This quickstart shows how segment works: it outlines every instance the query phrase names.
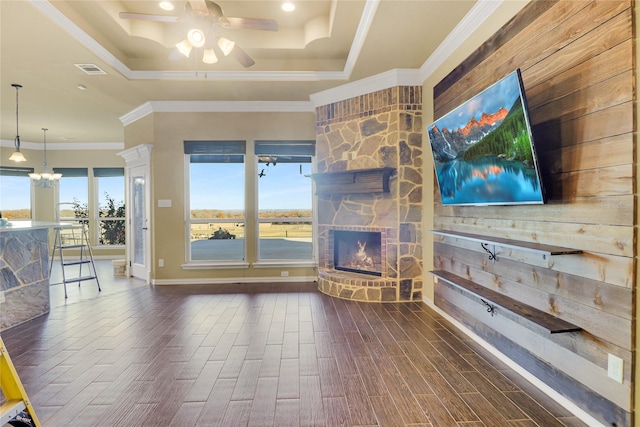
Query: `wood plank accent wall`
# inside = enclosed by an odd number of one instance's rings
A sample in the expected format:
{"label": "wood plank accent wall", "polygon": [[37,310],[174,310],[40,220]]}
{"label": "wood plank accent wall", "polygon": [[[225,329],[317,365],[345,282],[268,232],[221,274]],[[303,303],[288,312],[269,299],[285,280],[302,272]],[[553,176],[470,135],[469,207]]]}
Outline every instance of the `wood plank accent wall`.
{"label": "wood plank accent wall", "polygon": [[[634,76],[633,1],[533,1],[434,88],[434,109],[436,119],[517,68],[521,69],[548,200],[544,206],[443,207],[435,189],[434,228],[581,249],[583,254],[553,256],[549,263],[517,249],[502,249],[494,265],[477,242],[439,235],[434,236],[434,266],[470,280],[581,327],[584,331],[550,335],[517,318],[487,315],[485,307],[455,286],[440,280],[435,286],[435,303],[593,417],[607,425],[632,426],[632,401],[633,344],[635,308],[632,296],[635,283],[635,211],[634,114],[635,92]],[[624,359],[623,384],[610,379],[607,374],[608,353]]]}

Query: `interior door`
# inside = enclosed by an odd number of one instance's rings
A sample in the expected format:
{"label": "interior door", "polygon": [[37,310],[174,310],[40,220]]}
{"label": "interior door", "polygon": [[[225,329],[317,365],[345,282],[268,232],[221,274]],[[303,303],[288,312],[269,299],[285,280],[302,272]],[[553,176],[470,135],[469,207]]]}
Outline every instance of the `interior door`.
{"label": "interior door", "polygon": [[150,237],[148,216],[149,212],[148,189],[148,177],[147,166],[141,166],[131,167],[129,175],[129,183],[132,211],[130,218],[131,233],[129,235],[132,240],[129,247],[131,275],[149,282],[150,276]]}

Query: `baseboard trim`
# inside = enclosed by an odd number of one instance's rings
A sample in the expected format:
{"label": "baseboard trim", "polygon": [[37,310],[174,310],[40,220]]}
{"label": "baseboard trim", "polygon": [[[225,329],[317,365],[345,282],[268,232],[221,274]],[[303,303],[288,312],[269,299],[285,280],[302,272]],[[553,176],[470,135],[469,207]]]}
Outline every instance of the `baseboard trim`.
{"label": "baseboard trim", "polygon": [[257,284],[280,283],[312,283],[317,282],[317,276],[292,276],[284,277],[279,276],[275,277],[240,277],[218,278],[184,279],[152,279],[150,284],[157,285],[211,285],[234,284]]}
{"label": "baseboard trim", "polygon": [[423,297],[423,302],[432,309],[442,316],[456,327],[462,332],[512,369],[521,376],[543,392],[557,403],[562,406],[590,427],[607,427],[601,423],[576,405],[530,373],[511,359],[469,329],[463,324],[438,307],[429,299]]}

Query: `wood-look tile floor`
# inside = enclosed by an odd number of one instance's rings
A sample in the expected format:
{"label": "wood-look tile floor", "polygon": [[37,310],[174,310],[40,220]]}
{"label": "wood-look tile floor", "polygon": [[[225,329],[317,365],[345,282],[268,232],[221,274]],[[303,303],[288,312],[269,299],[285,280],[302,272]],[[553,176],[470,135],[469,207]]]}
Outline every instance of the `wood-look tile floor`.
{"label": "wood-look tile floor", "polygon": [[345,301],[322,295],[311,284],[196,286],[149,286],[131,279],[114,279],[109,269],[102,268],[102,293],[93,292],[91,282],[69,286],[69,298],[65,301],[60,284],[51,287],[52,313],[2,332],[2,337],[43,426],[398,426],[522,427],[579,426],[584,424],[501,363],[424,304],[370,304]]}

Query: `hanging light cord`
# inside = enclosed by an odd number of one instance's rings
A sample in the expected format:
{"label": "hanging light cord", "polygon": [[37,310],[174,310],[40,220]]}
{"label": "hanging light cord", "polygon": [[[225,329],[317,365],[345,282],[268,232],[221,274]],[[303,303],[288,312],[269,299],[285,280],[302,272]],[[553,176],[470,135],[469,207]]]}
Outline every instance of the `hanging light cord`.
{"label": "hanging light cord", "polygon": [[48,129],[46,128],[41,128],[44,132],[43,146],[44,150],[44,160],[43,162],[44,172],[48,172],[48,166],[46,154],[47,154],[46,147],[46,133]]}
{"label": "hanging light cord", "polygon": [[19,120],[18,101],[18,94],[19,90],[22,86],[18,84],[12,84],[12,85],[16,90],[16,136],[14,142],[15,147],[18,152],[20,148],[19,124]]}

